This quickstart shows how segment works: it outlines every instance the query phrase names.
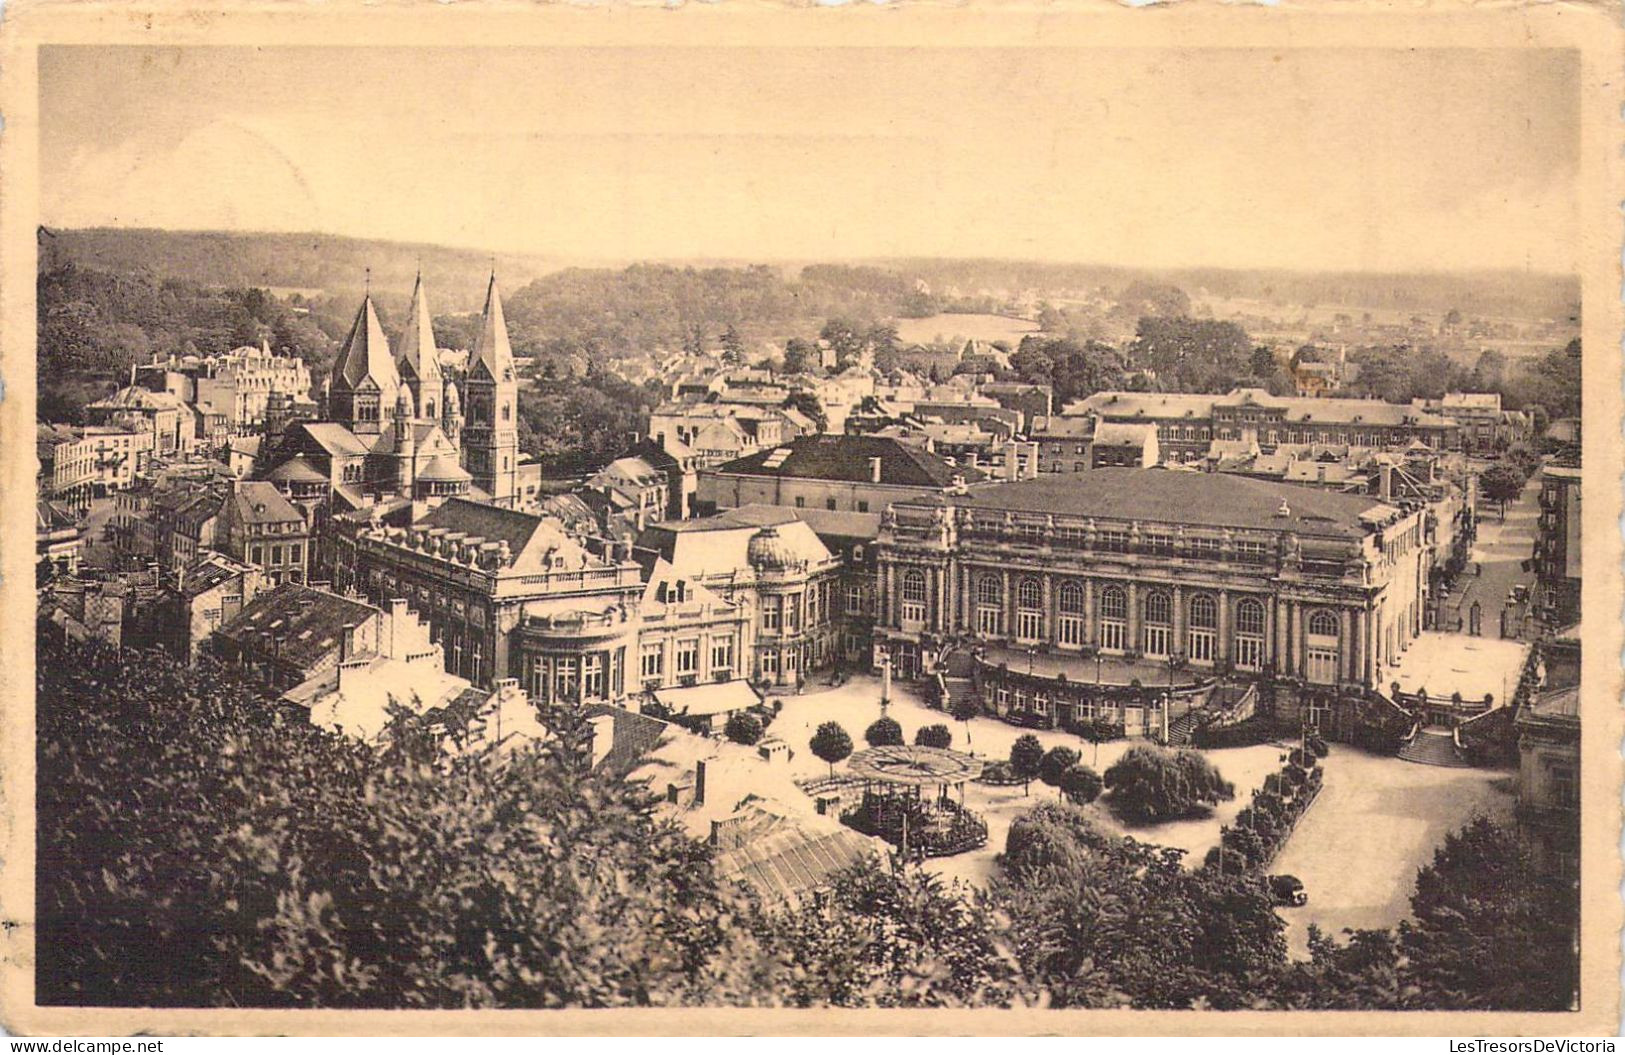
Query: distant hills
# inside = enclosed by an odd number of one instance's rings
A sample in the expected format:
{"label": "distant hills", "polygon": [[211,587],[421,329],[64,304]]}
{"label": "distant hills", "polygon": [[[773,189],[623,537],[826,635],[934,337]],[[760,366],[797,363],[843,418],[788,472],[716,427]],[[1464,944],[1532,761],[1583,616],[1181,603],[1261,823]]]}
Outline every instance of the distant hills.
{"label": "distant hills", "polygon": [[[361,293],[370,267],[372,286],[404,302],[420,267],[439,311],[466,312],[480,309],[494,256],[477,250],[321,234],[159,230],[131,228],[50,229],[40,231],[40,265],[43,270],[67,262],[113,272],[150,274],[161,279],[174,278],[214,287],[265,287],[284,293],[295,291],[348,298]],[[505,289],[515,289],[563,265],[542,256],[496,254],[493,260]]]}
{"label": "distant hills", "polygon": [[[41,230],[41,268],[68,262],[115,272],[140,273],[222,287],[254,286],[351,298],[362,290],[369,267],[375,290],[404,298],[420,266],[440,312],[478,311],[493,255],[476,250],[314,233],[305,234],[93,228]],[[1173,283],[1189,292],[1291,305],[1345,305],[1377,310],[1444,312],[1454,308],[1467,315],[1565,319],[1577,313],[1581,293],[1577,276],[1508,271],[1425,274],[1310,272],[1215,268],[1158,270],[1102,265],[1009,260],[900,258],[849,262],[893,272],[934,289],[1035,291],[1041,296],[1118,289],[1140,280]],[[540,254],[498,253],[493,259],[505,289],[512,291],[576,263]],[[658,262],[699,267],[745,267],[747,262],[697,260]],[[772,268],[792,276],[800,265],[773,261]]]}

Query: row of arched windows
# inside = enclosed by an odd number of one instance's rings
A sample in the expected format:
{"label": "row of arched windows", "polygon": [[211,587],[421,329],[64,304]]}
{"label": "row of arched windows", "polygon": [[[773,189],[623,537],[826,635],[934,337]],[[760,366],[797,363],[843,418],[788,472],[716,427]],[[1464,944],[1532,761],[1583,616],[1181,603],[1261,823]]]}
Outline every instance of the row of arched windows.
{"label": "row of arched windows", "polygon": [[[1238,601],[1235,610],[1235,631],[1245,635],[1264,635],[1266,627],[1265,605],[1256,599],[1245,598]],[[1194,629],[1218,629],[1218,602],[1211,594],[1198,594],[1189,599],[1188,626]],[[1143,612],[1146,623],[1157,625],[1173,625],[1173,599],[1170,591],[1152,590],[1145,595]],[[1099,617],[1110,620],[1126,620],[1128,608],[1127,595],[1123,587],[1108,585],[1102,589],[1099,598]],[[1085,588],[1081,582],[1068,580],[1058,588],[1058,609],[1061,615],[1083,615],[1086,611]],[[1307,628],[1310,635],[1336,637],[1340,634],[1340,616],[1332,610],[1318,609],[1309,614]],[[1042,585],[1037,578],[1027,577],[1018,581],[1016,589],[1018,610],[1042,611]],[[1001,576],[981,576],[976,583],[977,605],[998,607],[1003,603],[1003,584]],[[902,590],[904,600],[921,601],[925,600],[925,579],[921,572],[911,571],[904,574]]]}

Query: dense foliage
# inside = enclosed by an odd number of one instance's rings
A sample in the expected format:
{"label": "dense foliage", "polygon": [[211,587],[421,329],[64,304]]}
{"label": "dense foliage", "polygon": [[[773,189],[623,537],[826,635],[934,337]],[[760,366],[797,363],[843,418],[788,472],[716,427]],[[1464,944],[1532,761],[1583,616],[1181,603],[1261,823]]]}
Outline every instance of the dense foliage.
{"label": "dense foliage", "polygon": [[1055,1006],[1175,1008],[1203,1004],[1224,1008],[1250,1005],[1285,959],[1284,923],[1274,914],[1269,893],[1261,879],[1188,870],[1177,852],[1102,833],[1077,806],[1044,803],[1012,824],[994,897],[1009,917],[1014,946],[1028,976],[1048,991]]}
{"label": "dense foliage", "polygon": [[1170,751],[1144,744],[1132,747],[1104,772],[1104,783],[1109,790],[1108,801],[1116,814],[1130,824],[1149,824],[1201,814],[1220,802],[1234,797],[1234,786],[1223,778],[1213,763],[1200,753],[1188,750]]}
{"label": "dense foliage", "polygon": [[920,727],[916,732],[914,740],[915,745],[946,749],[952,747],[952,733],[946,724],[934,724]]}
{"label": "dense foliage", "polygon": [[920,869],[892,870],[872,859],[834,876],[824,896],[791,907],[766,907],[716,879],[709,849],[660,819],[647,792],[583,768],[580,725],[562,716],[557,744],[495,758],[475,751],[451,757],[404,715],[380,752],[325,733],[280,710],[265,690],[209,660],[187,669],[162,654],[63,644],[43,634],[38,653],[38,997],[43,1003],[268,1006],[530,1007],[671,1004],[828,1006],[1351,1007],[1564,1009],[1573,1001],[1576,887],[1536,871],[1514,832],[1479,820],[1448,839],[1418,878],[1411,919],[1394,931],[1359,931],[1340,941],[1312,931],[1309,962],[1290,962],[1263,876],[1184,867],[1181,853],[1101,832],[1077,806],[1045,803],[1012,822],[997,878],[985,892],[947,884]]}
{"label": "dense foliage", "polygon": [[709,1001],[724,993],[747,997],[723,958],[746,910],[712,881],[707,850],[654,816],[651,798],[638,787],[585,772],[565,746],[518,752],[500,761],[478,752],[446,759],[433,742],[404,726],[381,756],[281,713],[265,692],[207,661],[193,672],[156,653],[108,653],[45,644],[38,664],[40,997],[47,1002],[409,1007],[611,1005]]}
{"label": "dense foliage", "polygon": [[760,717],[748,711],[737,711],[730,715],[724,726],[724,735],[731,741],[748,747],[759,742],[764,734],[764,727]]}

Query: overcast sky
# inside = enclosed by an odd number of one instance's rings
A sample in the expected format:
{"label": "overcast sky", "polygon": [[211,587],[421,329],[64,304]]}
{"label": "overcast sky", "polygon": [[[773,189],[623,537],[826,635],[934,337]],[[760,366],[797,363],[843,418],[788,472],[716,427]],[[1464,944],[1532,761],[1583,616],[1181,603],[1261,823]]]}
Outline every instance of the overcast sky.
{"label": "overcast sky", "polygon": [[915,49],[238,49],[52,48],[41,51],[42,220],[48,224],[321,231],[600,261],[653,258],[840,259],[898,255],[1033,258],[1156,267],[1197,265],[1379,270],[1508,267],[1571,272],[1577,255],[1578,60],[1558,51]]}

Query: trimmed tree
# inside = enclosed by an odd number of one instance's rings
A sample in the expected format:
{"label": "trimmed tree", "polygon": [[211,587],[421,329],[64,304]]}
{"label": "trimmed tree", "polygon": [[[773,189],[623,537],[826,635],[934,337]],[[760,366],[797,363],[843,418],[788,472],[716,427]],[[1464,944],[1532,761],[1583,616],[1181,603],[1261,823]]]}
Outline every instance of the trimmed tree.
{"label": "trimmed tree", "polygon": [[971,746],[971,737],[969,725],[969,721],[980,714],[980,707],[973,697],[965,696],[952,701],[950,711],[952,718],[964,724],[967,743],[967,747]]}
{"label": "trimmed tree", "polygon": [[752,746],[760,741],[764,733],[764,726],[757,716],[747,711],[738,711],[729,716],[724,728],[724,734],[730,741],[747,746]]}
{"label": "trimmed tree", "polygon": [[916,745],[937,748],[950,748],[952,743],[952,734],[948,726],[939,723],[922,727],[916,731],[914,741]]}
{"label": "trimmed tree", "polygon": [[1204,814],[1217,803],[1234,797],[1234,786],[1223,778],[1215,766],[1204,756],[1194,751],[1172,751],[1136,744],[1105,772],[1104,781],[1113,811],[1128,823],[1149,824]]}
{"label": "trimmed tree", "polygon": [[1101,776],[1092,768],[1079,764],[1073,764],[1063,773],[1060,785],[1060,791],[1067,800],[1078,805],[1086,805],[1098,798],[1104,786]]}
{"label": "trimmed tree", "polygon": [[1056,788],[1059,795],[1066,772],[1081,760],[1078,752],[1067,746],[1058,746],[1049,750],[1044,756],[1040,765],[1040,780],[1047,785]]}
{"label": "trimmed tree", "polygon": [[1030,792],[1030,782],[1039,777],[1045,754],[1041,743],[1035,735],[1029,733],[1021,736],[1012,744],[1009,759],[1013,775],[1023,781],[1025,794]]}
{"label": "trimmed tree", "polygon": [[849,735],[837,722],[830,721],[821,724],[810,741],[809,745],[814,754],[830,765],[830,775],[833,776],[833,765],[847,758],[852,752],[853,745]]}
{"label": "trimmed tree", "polygon": [[864,737],[870,747],[897,746],[904,744],[903,732],[899,722],[889,717],[882,717],[871,724],[866,730]]}
{"label": "trimmed tree", "polygon": [[1506,506],[1509,501],[1514,501],[1520,496],[1527,477],[1516,465],[1509,462],[1502,462],[1491,466],[1479,475],[1479,485],[1484,496],[1498,503],[1501,516],[1504,520]]}

